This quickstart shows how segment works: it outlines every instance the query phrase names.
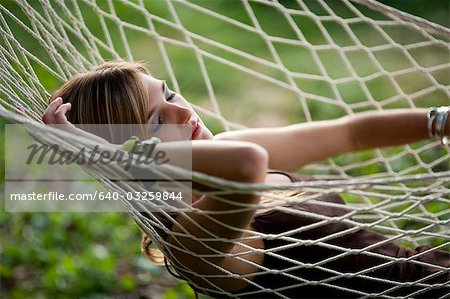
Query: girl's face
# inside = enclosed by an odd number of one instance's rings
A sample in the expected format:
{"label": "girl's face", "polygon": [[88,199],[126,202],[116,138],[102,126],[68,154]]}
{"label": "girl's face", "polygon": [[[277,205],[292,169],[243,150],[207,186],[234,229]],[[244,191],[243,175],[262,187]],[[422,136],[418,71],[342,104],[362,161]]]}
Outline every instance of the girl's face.
{"label": "girl's face", "polygon": [[148,101],[147,122],[149,125],[149,135],[157,137],[164,141],[174,141],[190,139],[195,140],[208,139],[212,139],[213,135],[209,129],[205,126],[200,118],[186,100],[182,96],[171,91],[165,82],[148,75],[144,74],[141,75],[148,90]]}

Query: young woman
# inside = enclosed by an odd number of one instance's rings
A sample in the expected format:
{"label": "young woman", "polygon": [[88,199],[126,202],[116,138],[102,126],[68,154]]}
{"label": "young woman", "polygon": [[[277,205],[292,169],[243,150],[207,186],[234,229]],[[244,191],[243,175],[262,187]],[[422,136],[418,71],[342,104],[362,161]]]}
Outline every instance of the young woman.
{"label": "young woman", "polygon": [[[263,253],[292,242],[269,238],[248,238],[258,233],[277,234],[317,223],[322,218],[313,216],[339,217],[349,213],[339,195],[322,196],[318,199],[331,205],[302,204],[289,207],[309,214],[303,215],[275,210],[241,209],[237,212],[229,213],[241,204],[258,204],[260,196],[236,193],[222,196],[229,201],[221,201],[211,196],[193,194],[193,207],[206,213],[173,214],[178,225],[172,225],[174,219],[164,219],[165,225],[173,231],[170,235],[160,234],[169,245],[172,267],[198,290],[214,297],[271,298],[282,296],[289,297],[359,297],[362,293],[378,293],[392,288],[396,285],[388,282],[414,282],[423,278],[422,283],[435,285],[417,296],[444,296],[448,291],[449,271],[439,271],[444,267],[450,267],[449,253],[423,246],[415,249],[406,248],[386,240],[382,235],[363,229],[351,230],[352,226],[344,222],[331,222],[289,236],[301,240],[315,240],[348,230],[352,232],[325,240],[330,246],[306,245],[278,250],[271,254]],[[188,124],[192,126],[192,170],[242,183],[286,183],[313,179],[292,172],[309,163],[352,151],[405,144],[429,138],[429,132],[441,138],[449,135],[450,120],[445,118],[448,114],[448,107],[439,110],[414,109],[383,111],[357,114],[338,119],[276,128],[262,128],[222,133],[214,136],[183,97],[171,91],[165,82],[152,77],[143,65],[129,62],[109,62],[74,77],[53,94],[50,105],[43,116],[43,121],[48,124],[65,124],[68,130],[78,130],[71,124],[138,124],[148,126],[148,136],[156,136],[162,140],[157,147],[174,157],[178,149],[166,141],[176,141],[175,137],[165,135],[163,124]],[[379,243],[367,250],[375,255],[354,252],[317,267],[291,268],[302,263],[313,264],[343,253],[336,248],[361,249]],[[422,289],[414,284],[404,285],[388,292],[388,296],[404,295]],[[318,285],[310,282],[333,278],[335,271],[348,274]],[[400,258],[398,263],[389,263],[383,256]],[[407,259],[417,254],[416,260],[424,263],[414,263]],[[357,276],[350,275],[371,268],[376,268]],[[146,252],[149,238],[145,235],[143,244]],[[173,236],[188,231],[188,236]],[[110,138],[106,142],[119,143]],[[432,267],[426,265],[433,264],[442,268]],[[170,163],[178,163],[175,157]],[[239,239],[240,244],[231,241]],[[206,216],[207,211],[215,212]]]}

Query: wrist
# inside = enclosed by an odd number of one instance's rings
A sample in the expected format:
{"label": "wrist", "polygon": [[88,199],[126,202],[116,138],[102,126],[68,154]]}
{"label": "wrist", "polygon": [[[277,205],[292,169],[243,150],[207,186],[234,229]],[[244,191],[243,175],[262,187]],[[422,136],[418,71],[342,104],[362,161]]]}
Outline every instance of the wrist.
{"label": "wrist", "polygon": [[141,141],[138,137],[134,136],[132,136],[129,140],[125,141],[121,146],[124,150],[135,153],[145,153],[149,146],[155,145],[161,143],[160,139],[156,137],[153,137],[148,140]]}

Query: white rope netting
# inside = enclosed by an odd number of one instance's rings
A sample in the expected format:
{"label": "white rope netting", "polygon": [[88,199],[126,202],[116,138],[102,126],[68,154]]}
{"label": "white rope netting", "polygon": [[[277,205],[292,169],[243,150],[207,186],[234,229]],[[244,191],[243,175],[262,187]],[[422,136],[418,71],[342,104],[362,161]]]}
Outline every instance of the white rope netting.
{"label": "white rope netting", "polygon": [[[280,125],[334,118],[362,111],[450,105],[449,29],[371,0],[331,1],[326,0],[268,1],[149,1],[42,0],[29,2],[17,0],[0,4],[0,116],[8,121],[25,123],[45,141],[61,144],[70,149],[77,149],[91,142],[40,124],[49,94],[74,74],[85,71],[98,63],[114,59],[149,60],[153,71],[168,79],[173,90],[193,99],[192,105],[216,132],[268,124],[267,118]],[[427,141],[395,148],[373,150],[349,154],[308,165],[302,171],[324,180],[288,184],[246,185],[194,173],[193,180],[223,187],[227,190],[209,194],[218,196],[232,193],[253,191],[278,200],[276,204],[260,203],[257,208],[269,208],[308,217],[308,213],[284,205],[294,202],[334,206],[317,198],[338,192],[347,204],[348,213],[340,217],[317,216],[319,222],[277,234],[249,232],[249,237],[224,241],[242,245],[247,250],[233,257],[251,263],[242,257],[245,253],[261,251],[241,242],[253,239],[283,240],[289,245],[264,250],[264,255],[286,260],[277,252],[288,247],[316,246],[338,250],[342,254],[314,263],[293,262],[289,271],[264,268],[257,273],[271,273],[297,280],[297,286],[319,285],[333,289],[345,289],[359,297],[394,297],[395,292],[405,287],[415,287],[406,297],[419,296],[434,286],[422,279],[406,283],[371,277],[370,273],[391,264],[408,261],[420,265],[415,256],[400,260],[373,252],[373,248],[351,249],[329,244],[328,240],[364,229],[380,231],[387,239],[412,248],[422,245],[434,245],[429,251],[450,249],[450,150],[436,142]],[[161,229],[176,239],[188,236],[208,247],[208,241],[221,239],[217,236],[199,239],[184,233],[171,233],[152,212],[143,217],[134,204],[124,201],[124,206],[164,253],[172,265],[175,258],[168,250],[175,245],[159,237],[156,229]],[[355,273],[343,273],[327,267],[327,263],[359,253],[383,259],[383,263]],[[250,276],[239,276],[223,268],[220,275],[200,274],[185,268],[184,272],[190,273],[205,283],[190,282],[201,289],[235,297],[248,295],[244,293],[231,293],[209,282],[211,278],[240,278],[255,286]],[[300,232],[338,222],[348,224],[350,229],[316,240],[302,240],[295,237]],[[392,286],[384,291],[372,293],[335,284],[343,277],[365,278],[368,284],[381,281]],[[136,190],[142,187],[108,179],[103,170],[89,169],[108,189],[120,192]],[[291,275],[293,270],[316,268],[328,273],[329,277],[314,281]],[[309,193],[298,200],[282,198],[267,191],[275,189],[301,190]],[[254,295],[264,291],[283,298],[283,289],[270,289],[257,285]],[[435,272],[431,277],[449,272],[449,268],[428,264]],[[141,209],[167,214],[162,207],[141,205]],[[216,268],[207,255],[195,254],[178,247]],[[28,119],[13,112],[18,106],[24,106]],[[243,204],[233,212],[255,207]],[[109,171],[122,171],[118,165],[111,165]],[[235,85],[232,90],[225,89],[225,83]]]}

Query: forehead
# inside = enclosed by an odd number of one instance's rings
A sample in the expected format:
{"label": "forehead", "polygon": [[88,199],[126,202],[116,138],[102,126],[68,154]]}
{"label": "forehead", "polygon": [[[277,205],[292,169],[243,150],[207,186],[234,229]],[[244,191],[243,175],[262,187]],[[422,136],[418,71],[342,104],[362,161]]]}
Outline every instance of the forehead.
{"label": "forehead", "polygon": [[145,74],[141,74],[140,76],[141,76],[143,80],[145,85],[147,86],[149,94],[151,95],[156,92],[161,92],[161,86],[163,81],[157,79],[149,75]]}

